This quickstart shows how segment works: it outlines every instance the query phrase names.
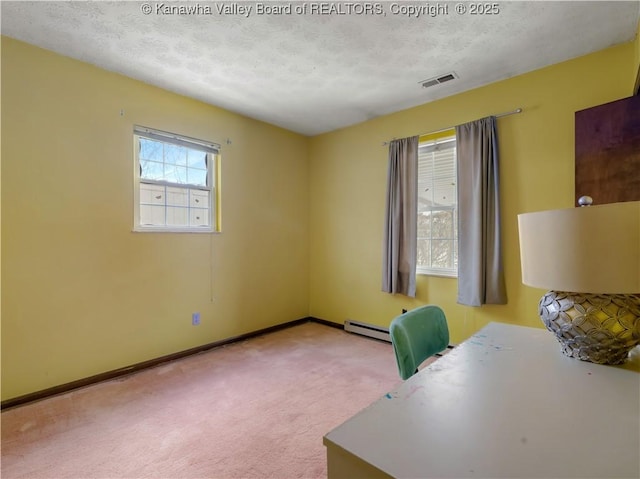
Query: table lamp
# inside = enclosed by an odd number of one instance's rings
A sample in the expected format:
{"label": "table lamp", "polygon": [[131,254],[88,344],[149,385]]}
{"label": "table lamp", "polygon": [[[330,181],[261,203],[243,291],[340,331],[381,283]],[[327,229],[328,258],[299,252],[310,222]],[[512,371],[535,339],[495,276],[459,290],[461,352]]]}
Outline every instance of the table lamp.
{"label": "table lamp", "polygon": [[522,282],[526,285],[550,290],[539,301],[539,314],[547,329],[554,333],[562,348],[564,354],[579,359],[601,364],[622,364],[631,350],[640,343],[640,201],[616,203],[592,206],[590,197],[582,197],[579,202],[581,207],[520,214],[518,218],[522,274]]}

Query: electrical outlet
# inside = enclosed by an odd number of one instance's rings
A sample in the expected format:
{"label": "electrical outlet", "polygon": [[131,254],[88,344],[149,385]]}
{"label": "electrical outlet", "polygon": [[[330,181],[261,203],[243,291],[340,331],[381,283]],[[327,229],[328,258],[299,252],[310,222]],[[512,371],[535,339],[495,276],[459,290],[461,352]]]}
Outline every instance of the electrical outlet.
{"label": "electrical outlet", "polygon": [[192,314],[192,325],[195,326],[200,325],[200,313],[198,312],[196,312]]}

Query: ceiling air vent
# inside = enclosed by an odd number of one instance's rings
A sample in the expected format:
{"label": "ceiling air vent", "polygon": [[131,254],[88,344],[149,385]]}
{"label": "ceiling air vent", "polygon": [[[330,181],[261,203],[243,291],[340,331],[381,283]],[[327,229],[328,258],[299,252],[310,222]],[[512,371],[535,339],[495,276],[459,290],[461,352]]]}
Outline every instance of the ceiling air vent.
{"label": "ceiling air vent", "polygon": [[421,81],[420,83],[423,88],[427,88],[459,78],[455,72],[451,72],[437,77],[436,77]]}

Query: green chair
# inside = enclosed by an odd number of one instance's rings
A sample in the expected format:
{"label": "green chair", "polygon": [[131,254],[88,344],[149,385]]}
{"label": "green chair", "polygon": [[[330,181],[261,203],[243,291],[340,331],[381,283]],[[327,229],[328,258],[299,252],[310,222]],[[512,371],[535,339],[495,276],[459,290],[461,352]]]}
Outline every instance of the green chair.
{"label": "green chair", "polygon": [[418,366],[428,358],[441,352],[449,347],[449,331],[445,315],[442,309],[435,305],[426,305],[402,314],[392,320],[389,331],[400,375],[403,380],[408,379],[418,371]]}

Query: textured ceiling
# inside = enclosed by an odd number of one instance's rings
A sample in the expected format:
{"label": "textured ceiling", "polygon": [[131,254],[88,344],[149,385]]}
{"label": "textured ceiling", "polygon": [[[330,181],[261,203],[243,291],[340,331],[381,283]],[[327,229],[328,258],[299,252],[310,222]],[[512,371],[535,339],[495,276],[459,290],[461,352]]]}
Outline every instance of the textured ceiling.
{"label": "textured ceiling", "polygon": [[[360,2],[338,3],[305,2],[265,2],[261,4],[284,8],[291,4],[291,13],[273,14],[258,11],[258,2],[149,2],[151,13],[145,15],[143,2],[122,1],[24,2],[1,1],[0,6],[2,34],[72,57],[214,105],[307,135],[319,134],[424,103],[634,39],[640,15],[640,0],[618,2],[608,1],[566,2],[544,1],[509,1],[496,3],[498,13],[471,15],[472,3],[464,3],[467,13],[456,13],[456,2]],[[459,79],[426,89],[421,88],[420,81],[454,71]],[[424,10],[419,17],[394,11],[398,5],[429,6],[437,11]],[[188,15],[169,14],[166,8],[190,6],[197,13]],[[306,13],[296,13],[296,9],[306,9]],[[369,8],[380,13],[367,14]]]}

